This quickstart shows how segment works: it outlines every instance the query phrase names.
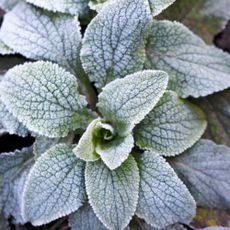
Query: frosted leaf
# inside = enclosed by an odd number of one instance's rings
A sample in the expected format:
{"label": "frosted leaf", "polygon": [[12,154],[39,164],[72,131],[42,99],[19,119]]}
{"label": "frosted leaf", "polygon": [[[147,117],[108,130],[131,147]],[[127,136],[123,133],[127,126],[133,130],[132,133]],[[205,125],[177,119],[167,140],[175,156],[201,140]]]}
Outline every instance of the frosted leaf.
{"label": "frosted leaf", "polygon": [[78,92],[76,78],[57,65],[47,62],[36,62],[34,63],[27,63],[23,65],[17,66],[10,70],[9,70],[0,84],[0,92],[1,98],[9,111],[30,130],[42,135],[53,138],[66,136],[71,131],[84,126],[86,121],[85,117],[88,113],[86,110],[87,103],[85,97],[81,96]]}
{"label": "frosted leaf", "polygon": [[190,190],[199,206],[211,208],[230,209],[230,198],[229,194],[230,186],[230,179],[229,175],[230,171],[230,148],[222,145],[218,145],[213,142],[209,140],[202,140],[194,146],[183,154],[179,156],[172,161],[172,165],[178,174],[185,183]]}
{"label": "frosted leaf", "polygon": [[183,223],[189,223],[192,219],[195,214],[196,206],[195,202],[193,198],[186,187],[183,183],[177,176],[175,172],[165,160],[166,159],[151,151],[143,153],[138,160],[138,164],[140,172],[140,184],[139,199],[137,209],[137,215],[141,218],[145,219],[146,222],[154,227],[161,229],[167,226],[178,222]]}
{"label": "frosted leaf", "polygon": [[194,97],[205,96],[212,93],[226,89],[230,86],[230,55],[214,47],[206,45],[199,37],[194,34],[187,28],[178,22],[162,21],[155,21],[152,26],[152,32],[148,39],[148,43],[146,49],[146,53],[147,57],[146,62],[146,68],[152,68],[166,71],[169,75],[169,89],[176,91],[180,96],[185,97],[192,96]]}
{"label": "frosted leaf", "polygon": [[188,148],[192,146],[195,142],[199,140],[201,136],[204,132],[207,124],[204,113],[196,106],[185,100],[179,98],[175,92],[169,91],[165,93],[156,106],[145,118],[137,127],[134,132],[135,136],[136,143],[140,148],[147,149],[151,149],[161,155],[166,156],[173,156],[181,153]]}
{"label": "frosted leaf", "polygon": [[26,0],[26,2],[31,3],[39,7],[55,12],[59,12],[73,14],[73,15],[85,13],[83,12],[86,10],[89,0],[49,0]]}
{"label": "frosted leaf", "polygon": [[118,79],[112,82],[104,87],[102,92],[99,96],[99,101],[98,106],[101,113],[103,117],[106,122],[111,123],[118,133],[122,136],[130,133],[136,124],[140,122],[153,108],[159,100],[163,94],[167,86],[168,81],[168,77],[166,73],[161,71],[141,71],[127,76],[123,79]]}
{"label": "frosted leaf", "polygon": [[60,144],[51,148],[44,154],[39,157],[31,171],[28,178],[23,195],[22,212],[24,221],[30,221],[35,226],[43,225],[77,210],[82,205],[86,198],[84,182],[84,171],[85,167],[84,162],[76,158],[71,149],[66,144]]}
{"label": "frosted leaf", "polygon": [[81,57],[84,69],[88,74],[92,82],[95,82],[97,87],[101,88],[116,78],[120,78],[137,71],[142,70],[145,58],[145,53],[144,49],[146,38],[148,34],[152,20],[150,9],[149,9],[147,0],[139,1],[141,0],[113,0],[108,2],[91,22],[87,28],[85,35],[81,52]]}
{"label": "frosted leaf", "polygon": [[107,166],[108,167],[112,170],[113,170],[119,167],[128,157],[131,152],[131,151],[134,146],[134,141],[132,133],[125,137],[115,137],[115,139],[107,143],[103,143],[103,144],[97,146],[96,149],[97,154],[99,154],[101,158]]}
{"label": "frosted leaf", "polygon": [[21,216],[21,197],[24,185],[26,179],[33,160],[32,148],[24,148],[24,149],[9,153],[2,153],[0,156],[0,209],[2,209],[5,217],[8,218],[12,215],[14,218],[14,222],[19,223],[24,223]]}
{"label": "frosted leaf", "polygon": [[10,227],[7,219],[5,218],[4,217],[0,212],[0,229],[6,230],[10,230]]}
{"label": "frosted leaf", "polygon": [[69,225],[69,227],[73,230],[92,230],[90,229],[97,230],[107,230],[107,229],[99,220],[96,216],[93,210],[90,206],[90,205],[87,204],[78,209],[78,211],[70,215],[68,219]]}
{"label": "frosted leaf", "polygon": [[6,55],[15,54],[15,52],[9,47],[0,39],[0,54],[2,55]]}
{"label": "frosted leaf", "polygon": [[11,11],[5,15],[0,33],[0,37],[6,45],[10,47],[15,51],[30,59],[41,60],[46,60],[58,63],[73,73],[77,72],[77,69],[80,61],[79,59],[79,55],[81,44],[80,24],[74,16],[58,14],[44,11],[25,3],[20,3]]}
{"label": "frosted leaf", "polygon": [[18,3],[22,1],[20,0],[0,0],[0,9],[1,7],[4,11],[8,11],[12,10],[12,8]]}
{"label": "frosted leaf", "polygon": [[4,104],[3,104],[0,99],[0,121],[3,127],[6,131],[7,132],[12,135],[12,134],[16,134],[16,135],[24,137],[28,135],[28,131],[23,124],[18,121],[6,108]]}
{"label": "frosted leaf", "polygon": [[73,151],[77,157],[83,160],[88,161],[94,161],[100,158],[98,154],[96,153],[95,149],[95,145],[93,133],[96,125],[99,121],[99,119],[94,119],[89,125],[84,133],[80,139],[78,144],[73,150]]}
{"label": "frosted leaf", "polygon": [[86,173],[85,171],[86,184],[86,188],[90,203],[93,209],[97,216],[104,225],[111,230],[118,229],[124,229],[128,224],[135,212],[138,198],[139,176],[138,168],[134,159],[131,155],[120,167],[112,171],[100,160],[93,162],[87,162]]}
{"label": "frosted leaf", "polygon": [[177,0],[147,0],[149,1],[149,5],[153,16],[155,16],[159,14],[168,7],[176,1]]}

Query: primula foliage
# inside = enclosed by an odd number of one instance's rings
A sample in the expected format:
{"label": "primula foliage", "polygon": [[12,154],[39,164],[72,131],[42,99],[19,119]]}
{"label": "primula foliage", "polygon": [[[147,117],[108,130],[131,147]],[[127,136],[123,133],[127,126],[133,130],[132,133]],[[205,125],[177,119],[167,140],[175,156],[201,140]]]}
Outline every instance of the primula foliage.
{"label": "primula foliage", "polygon": [[[30,134],[36,138],[32,147],[0,155],[0,226],[8,226],[3,218],[13,217],[13,222],[23,224],[30,221],[34,226],[42,225],[67,215],[70,228],[80,230],[99,229],[122,230],[127,228],[134,215],[143,219],[152,227],[160,229],[179,222],[189,224],[195,214],[196,204],[207,207],[230,208],[228,193],[230,189],[229,172],[230,149],[225,146],[219,146],[208,140],[199,141],[207,125],[204,114],[200,108],[185,99],[189,96],[195,97],[204,96],[230,87],[230,58],[228,54],[206,44],[186,27],[176,22],[158,21],[154,18],[176,0],[63,0],[59,1],[49,0],[0,0],[0,5],[6,12],[0,32],[0,54],[5,55],[17,53],[29,59],[27,63],[13,67],[0,80],[0,126],[9,133],[24,136]],[[89,7],[97,10],[97,14],[88,25],[84,34],[82,34],[78,16],[89,17]]]}

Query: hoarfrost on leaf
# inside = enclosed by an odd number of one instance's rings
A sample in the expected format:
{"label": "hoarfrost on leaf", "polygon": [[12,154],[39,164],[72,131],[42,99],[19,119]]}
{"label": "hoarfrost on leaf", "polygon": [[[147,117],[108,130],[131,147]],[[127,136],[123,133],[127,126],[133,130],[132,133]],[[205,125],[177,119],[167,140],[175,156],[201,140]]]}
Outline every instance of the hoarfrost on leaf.
{"label": "hoarfrost on leaf", "polygon": [[15,5],[20,2],[22,1],[20,0],[0,0],[0,8],[4,10],[4,11],[8,11],[12,10]]}
{"label": "hoarfrost on leaf", "polygon": [[14,50],[13,50],[9,47],[0,39],[0,54],[2,55],[6,55],[15,54]]}
{"label": "hoarfrost on leaf", "polygon": [[40,61],[33,63],[27,63],[23,65],[17,66],[8,71],[0,84],[1,91],[0,92],[1,98],[7,109],[21,122],[29,129],[41,135],[53,138],[66,136],[71,131],[86,125],[83,123],[87,122],[85,118],[88,114],[86,106],[87,104],[85,97],[80,95],[77,88],[76,78],[57,65],[47,62]]}
{"label": "hoarfrost on leaf", "polygon": [[140,172],[140,184],[139,199],[137,209],[137,215],[141,218],[145,219],[147,223],[152,225],[153,227],[161,229],[171,224],[178,223],[189,223],[192,219],[195,214],[196,208],[195,202],[193,198],[186,187],[163,157],[151,151],[147,152],[147,151],[141,155],[138,160],[138,164]]}
{"label": "hoarfrost on leaf", "polygon": [[154,21],[152,25],[151,35],[149,36],[146,48],[146,54],[147,56],[145,66],[148,69],[158,69],[166,71],[169,75],[169,89],[177,92],[180,96],[185,98],[189,96],[197,97],[204,96],[223,90],[230,87],[230,55],[212,46],[206,45],[202,40],[183,25],[177,22],[163,21]]}
{"label": "hoarfrost on leaf", "polygon": [[173,4],[176,0],[147,0],[149,1],[149,5],[153,16],[155,16],[159,14],[168,7]]}
{"label": "hoarfrost on leaf", "polygon": [[85,202],[86,198],[84,180],[84,174],[85,166],[84,162],[76,158],[71,148],[64,144],[60,144],[51,148],[44,154],[39,157],[32,169],[30,173],[24,189],[22,207],[22,213],[24,221],[30,221],[35,226],[42,225],[69,214],[75,211]]}

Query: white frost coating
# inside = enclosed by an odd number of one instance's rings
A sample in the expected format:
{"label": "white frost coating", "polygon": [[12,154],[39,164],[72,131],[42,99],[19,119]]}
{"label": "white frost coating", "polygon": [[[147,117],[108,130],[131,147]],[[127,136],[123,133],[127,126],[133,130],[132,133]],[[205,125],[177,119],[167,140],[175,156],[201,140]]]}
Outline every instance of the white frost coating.
{"label": "white frost coating", "polygon": [[47,62],[35,62],[17,66],[7,72],[0,84],[0,96],[6,107],[13,115],[29,129],[41,135],[49,137],[65,137],[70,131],[81,127],[85,121],[87,103],[85,97],[81,96],[78,92],[76,78],[57,65]]}
{"label": "white frost coating", "polygon": [[76,158],[71,149],[66,144],[59,144],[50,149],[37,160],[29,175],[29,177],[26,183],[23,195],[22,210],[22,216],[25,221],[30,221],[35,226],[43,225],[61,217],[69,214],[75,211],[85,202],[86,198],[84,182],[84,171],[85,167],[84,162]]}
{"label": "white frost coating", "polygon": [[4,9],[2,10],[8,11],[12,10],[12,8],[18,3],[22,1],[20,0],[0,0],[0,8]]}
{"label": "white frost coating", "polygon": [[148,39],[148,44],[146,48],[146,53],[147,57],[146,62],[146,68],[152,68],[166,71],[169,75],[170,79],[169,84],[169,88],[177,92],[180,96],[184,97],[192,96],[194,97],[205,96],[212,93],[223,90],[230,87],[230,55],[214,47],[206,45],[199,37],[194,34],[187,28],[178,22],[162,21],[155,21],[152,26],[152,32]]}
{"label": "white frost coating", "polygon": [[95,144],[93,140],[93,132],[97,123],[99,122],[99,119],[94,119],[89,125],[84,133],[81,137],[78,144],[77,145],[73,150],[73,151],[77,157],[85,161],[94,161],[100,158],[99,156],[95,151]]}
{"label": "white frost coating", "polygon": [[173,156],[181,153],[198,141],[205,130],[207,124],[204,113],[196,106],[185,100],[179,98],[175,92],[169,91],[165,93],[156,106],[137,127],[134,131],[136,144],[141,148],[146,149],[151,149],[161,155],[166,156]]}
{"label": "white frost coating", "polygon": [[0,54],[2,55],[6,55],[15,54],[15,52],[9,47],[0,39]]}
{"label": "white frost coating", "polygon": [[78,209],[78,211],[70,215],[68,219],[69,227],[73,230],[107,230],[107,229],[99,220],[96,216],[93,210],[90,206],[90,205],[87,204]]}
{"label": "white frost coating", "polygon": [[37,6],[54,12],[58,12],[67,13],[75,15],[79,14],[83,14],[87,7],[89,0],[26,0],[26,2],[31,3]]}
{"label": "white frost coating", "polygon": [[218,145],[213,142],[209,140],[201,140],[194,146],[183,154],[179,156],[172,161],[172,165],[182,179],[189,188],[195,199],[198,205],[204,207],[222,209],[230,209],[230,198],[229,194],[230,188],[230,148],[226,146],[222,145]]}
{"label": "white frost coating", "polygon": [[107,166],[112,170],[113,170],[119,167],[128,157],[131,152],[131,151],[134,146],[134,139],[132,134],[129,134],[128,136],[120,138],[121,137],[116,137],[115,139],[108,143],[104,143],[103,145],[99,145],[96,147],[96,151]]}
{"label": "white frost coating", "polygon": [[144,46],[150,27],[152,20],[150,9],[149,9],[147,0],[142,1],[138,0],[112,0],[105,4],[105,6],[91,22],[87,28],[85,35],[81,52],[81,58],[84,68],[89,75],[91,81],[96,83],[97,88],[101,88],[114,79],[124,77],[129,74],[142,70],[145,57]]}
{"label": "white frost coating", "polygon": [[149,1],[149,5],[153,16],[155,16],[159,14],[168,7],[176,1],[177,0],[147,0]]}
{"label": "white frost coating", "polygon": [[168,81],[168,77],[167,73],[160,71],[151,71],[143,71],[132,74],[127,76],[123,79],[118,79],[105,86],[99,96],[99,100],[98,107],[100,111],[103,116],[104,120],[112,124],[115,129],[121,136],[125,136],[130,133],[136,124],[143,120],[146,115],[152,110],[163,94],[167,86]]}
{"label": "white frost coating", "polygon": [[0,31],[0,37],[6,45],[10,47],[15,51],[23,55],[28,58],[38,60],[47,60],[58,63],[70,71],[73,72],[77,71],[77,68],[80,61],[79,59],[79,55],[81,44],[81,36],[79,23],[74,16],[66,15],[58,15],[40,10],[28,4],[20,3],[13,10],[6,14]]}
{"label": "white frost coating", "polygon": [[135,212],[138,198],[139,177],[139,173],[137,165],[133,157],[131,155],[120,167],[113,171],[110,171],[107,167],[101,160],[94,162],[88,162],[87,165],[85,174],[86,184],[86,188],[90,203],[93,209],[97,216],[108,229],[113,230],[123,230],[127,226]]}
{"label": "white frost coating", "polygon": [[178,177],[174,171],[170,166],[165,160],[164,158],[153,152],[146,152],[141,155],[138,161],[138,164],[140,172],[140,182],[139,199],[137,209],[137,215],[141,218],[145,219],[147,223],[152,225],[153,227],[161,229],[171,224],[178,223],[189,223],[195,215],[196,207],[195,201],[184,184]]}
{"label": "white frost coating", "polygon": [[16,134],[16,135],[24,137],[28,135],[29,132],[28,131],[25,126],[16,119],[6,108],[4,104],[3,104],[0,99],[0,122],[6,131],[10,134]]}

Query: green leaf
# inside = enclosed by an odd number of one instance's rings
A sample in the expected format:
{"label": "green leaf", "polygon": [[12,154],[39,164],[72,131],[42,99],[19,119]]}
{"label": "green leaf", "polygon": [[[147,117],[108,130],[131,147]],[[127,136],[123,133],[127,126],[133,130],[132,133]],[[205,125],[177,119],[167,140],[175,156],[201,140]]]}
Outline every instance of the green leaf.
{"label": "green leaf", "polygon": [[96,149],[97,154],[99,154],[101,158],[108,167],[112,170],[113,170],[119,167],[128,157],[131,152],[131,151],[134,146],[134,141],[132,133],[127,136],[125,137],[115,137],[115,139],[107,143],[103,143],[103,144],[97,146]]}
{"label": "green leaf", "polygon": [[104,6],[96,17],[90,23],[86,31],[81,52],[81,57],[84,69],[88,74],[92,82],[95,82],[97,87],[101,88],[114,79],[124,77],[127,75],[143,69],[143,66],[145,58],[145,53],[144,49],[146,38],[148,34],[152,20],[151,13],[149,9],[147,0],[139,1],[141,0],[111,0]]}
{"label": "green leaf", "polygon": [[6,108],[4,104],[3,104],[0,99],[0,121],[3,127],[6,131],[7,132],[12,135],[12,134],[16,134],[16,135],[24,137],[28,135],[28,131],[23,124],[18,121]]}
{"label": "green leaf", "polygon": [[177,0],[148,0],[151,11],[153,16],[155,16],[159,14],[168,7],[176,1]]}
{"label": "green leaf", "polygon": [[42,225],[69,214],[74,211],[75,211],[82,205],[86,198],[84,182],[84,171],[85,167],[84,162],[76,158],[71,149],[66,144],[60,144],[55,146],[39,157],[30,173],[24,189],[22,209],[23,217],[25,221],[30,221],[35,226]]}
{"label": "green leaf", "polygon": [[69,227],[73,230],[92,230],[90,229],[97,230],[107,230],[107,229],[99,220],[96,216],[93,210],[90,206],[91,205],[85,204],[87,205],[82,206],[78,211],[70,215],[68,219],[69,225]]}
{"label": "green leaf", "polygon": [[6,75],[0,84],[1,92],[0,91],[1,98],[9,111],[30,130],[42,135],[53,138],[66,136],[70,131],[85,126],[86,119],[84,118],[87,114],[86,106],[87,104],[86,99],[78,93],[76,78],[57,65],[47,62],[36,62],[34,63],[27,63],[23,65],[17,66],[8,71]]}
{"label": "green leaf", "polygon": [[88,162],[87,165],[85,174],[86,182],[86,188],[90,203],[93,209],[97,216],[105,226],[111,230],[120,229],[124,229],[128,224],[135,212],[138,198],[139,174],[137,165],[133,157],[131,155],[119,168],[113,171],[109,170],[105,164],[100,160],[93,162]]}
{"label": "green leaf", "polygon": [[213,142],[208,140],[202,140],[193,147],[184,153],[183,155],[179,156],[172,161],[172,165],[181,178],[185,183],[190,190],[199,206],[214,208],[226,209],[230,209],[230,196],[229,198],[230,180],[229,176],[230,170],[230,150],[227,146],[221,145],[217,145]]}
{"label": "green leaf", "polygon": [[78,67],[80,61],[79,52],[80,54],[81,40],[80,26],[76,17],[69,15],[56,14],[44,11],[43,11],[28,4],[20,3],[11,11],[5,15],[1,29],[0,36],[4,43],[10,47],[15,51],[30,59],[41,60],[46,60],[58,63],[73,73],[77,72]]}
{"label": "green leaf", "polygon": [[165,72],[159,71],[141,71],[127,76],[123,79],[118,79],[112,82],[105,87],[104,87],[102,92],[99,96],[99,100],[98,107],[103,117],[106,122],[111,123],[115,129],[121,136],[125,136],[130,133],[136,124],[143,120],[146,115],[152,110],[163,94],[167,86],[168,80],[168,76]]}
{"label": "green leaf", "polygon": [[155,21],[152,26],[152,31],[149,37],[146,49],[147,58],[146,61],[146,68],[160,69],[168,72],[170,77],[169,88],[177,92],[180,96],[185,97],[192,96],[194,97],[205,96],[224,89],[230,87],[230,55],[214,47],[206,45],[203,41],[184,26],[178,22],[162,21]]}
{"label": "green leaf", "polygon": [[177,176],[175,172],[165,160],[165,159],[160,156],[154,152],[151,151],[143,153],[138,160],[138,164],[140,172],[140,185],[139,198],[137,210],[137,214],[140,218],[144,218],[146,222],[156,228],[160,229],[172,224],[179,222],[188,224],[192,219],[195,214],[196,205],[193,198],[186,187],[183,183]]}
{"label": "green leaf", "polygon": [[204,113],[196,106],[185,100],[179,98],[175,92],[169,91],[165,93],[156,106],[145,118],[137,127],[134,132],[135,136],[136,143],[140,148],[145,149],[151,149],[161,155],[166,156],[173,156],[181,153],[198,141],[204,132],[207,124]]}
{"label": "green leaf", "polygon": [[22,219],[21,213],[22,197],[21,197],[25,182],[29,172],[33,159],[32,148],[25,148],[21,150],[16,150],[15,152],[5,153],[0,154],[0,210],[2,209],[5,217],[8,218],[12,215],[14,218],[14,222],[19,223],[25,223]]}
{"label": "green leaf", "polygon": [[95,148],[94,137],[93,133],[96,125],[99,121],[99,119],[94,119],[89,125],[84,133],[80,139],[78,144],[73,150],[73,151],[77,157],[85,161],[94,161],[100,158],[98,154],[96,153]]}
{"label": "green leaf", "polygon": [[12,9],[17,3],[21,1],[22,0],[0,0],[0,8],[4,10],[4,11],[8,11],[12,10]]}
{"label": "green leaf", "polygon": [[83,12],[86,10],[88,3],[89,0],[59,0],[58,2],[55,0],[26,0],[26,2],[34,4],[34,5],[54,12],[59,12],[73,14],[73,15],[85,13]]}
{"label": "green leaf", "polygon": [[0,54],[2,55],[6,55],[15,54],[15,52],[9,47],[0,39]]}

